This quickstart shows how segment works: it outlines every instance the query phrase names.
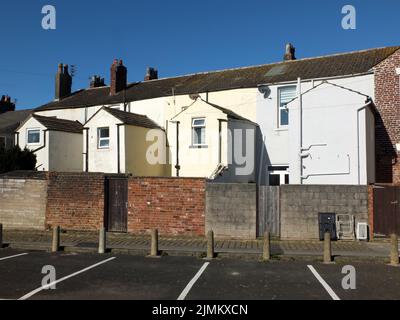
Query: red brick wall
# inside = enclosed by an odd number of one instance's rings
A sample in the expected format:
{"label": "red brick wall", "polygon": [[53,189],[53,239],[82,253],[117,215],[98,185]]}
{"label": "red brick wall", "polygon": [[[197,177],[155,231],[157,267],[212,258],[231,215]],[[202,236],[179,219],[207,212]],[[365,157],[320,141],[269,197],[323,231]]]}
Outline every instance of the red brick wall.
{"label": "red brick wall", "polygon": [[50,173],[48,185],[48,197],[46,215],[46,223],[47,227],[56,226],[69,230],[95,231],[103,226],[104,212],[104,174],[78,173]]}
{"label": "red brick wall", "polygon": [[134,233],[145,233],[154,228],[158,229],[160,234],[177,235],[193,235],[204,236],[205,232],[205,189],[206,183],[205,179],[179,178],[130,178],[128,197],[129,201],[128,218],[128,231]]}
{"label": "red brick wall", "polygon": [[377,120],[376,133],[376,151],[377,155],[376,172],[378,183],[393,183],[400,184],[400,170],[399,155],[396,151],[396,143],[400,143],[400,81],[399,77],[396,73],[396,68],[400,68],[400,50],[375,67],[375,103],[378,109],[380,116]]}

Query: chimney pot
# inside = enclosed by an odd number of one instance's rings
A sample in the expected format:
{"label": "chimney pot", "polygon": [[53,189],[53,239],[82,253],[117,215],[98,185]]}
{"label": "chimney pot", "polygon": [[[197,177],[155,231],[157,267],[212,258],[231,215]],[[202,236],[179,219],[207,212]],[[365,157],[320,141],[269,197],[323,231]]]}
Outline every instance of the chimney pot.
{"label": "chimney pot", "polygon": [[158,78],[158,71],[157,69],[152,67],[148,67],[146,73],[146,77],[145,75],[144,81],[155,80],[159,79]]}
{"label": "chimney pot", "polygon": [[289,42],[286,46],[284,58],[285,62],[286,61],[296,60],[295,54],[295,50],[296,50],[294,46],[290,43]]}
{"label": "chimney pot", "polygon": [[127,68],[123,65],[123,61],[115,59],[112,66],[111,67],[110,95],[115,95],[126,88],[127,84]]}
{"label": "chimney pot", "polygon": [[11,100],[11,97],[7,95],[3,95],[1,96],[0,105],[0,114],[11,111],[15,111],[15,102],[14,104]]}
{"label": "chimney pot", "polygon": [[72,78],[69,73],[68,70],[68,65],[59,64],[58,67],[58,71],[55,78],[55,99],[57,100],[61,100],[71,94],[72,86]]}

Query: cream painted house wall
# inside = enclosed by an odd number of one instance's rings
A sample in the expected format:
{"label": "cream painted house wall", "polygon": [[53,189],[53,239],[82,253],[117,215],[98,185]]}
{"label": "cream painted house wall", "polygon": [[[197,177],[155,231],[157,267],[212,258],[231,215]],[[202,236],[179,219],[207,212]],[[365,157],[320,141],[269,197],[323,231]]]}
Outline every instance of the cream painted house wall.
{"label": "cream painted house wall", "polygon": [[83,134],[72,133],[56,131],[49,131],[48,133],[49,137],[48,141],[49,161],[49,171],[70,172],[82,172],[83,168],[82,158],[83,142]]}
{"label": "cream painted house wall", "polygon": [[[166,177],[171,176],[171,167],[168,163],[169,154],[166,142],[165,131],[158,129],[152,129],[129,125],[124,125],[125,133],[125,141],[124,145],[126,157],[125,158],[125,173],[129,173],[135,176],[161,176]],[[158,163],[154,163],[150,158],[150,154],[151,146],[156,143],[157,149],[159,145],[162,148],[155,154],[155,158],[160,160]],[[153,136],[147,136],[150,131],[158,137],[163,137],[159,144],[158,141],[149,140]],[[161,157],[161,153],[166,155],[165,157]],[[162,161],[165,159],[166,162]]]}
{"label": "cream painted house wall", "polygon": [[[234,154],[234,149],[230,143],[229,130],[245,130],[247,129],[255,131],[256,125],[246,121],[230,120],[225,113],[201,100],[196,100],[189,108],[182,112],[173,119],[169,127],[168,140],[170,145],[171,155],[172,174],[176,176],[175,166],[177,162],[176,128],[177,124],[173,122],[179,121],[179,160],[180,170],[179,175],[183,177],[203,177],[210,178],[220,163],[228,168],[224,180],[232,182],[243,182],[254,181],[255,175],[255,167],[250,174],[241,175],[236,173],[236,169],[241,166],[236,164]],[[193,146],[193,138],[192,127],[193,119],[205,118],[205,146]],[[221,119],[221,141],[219,132],[220,121]]]}

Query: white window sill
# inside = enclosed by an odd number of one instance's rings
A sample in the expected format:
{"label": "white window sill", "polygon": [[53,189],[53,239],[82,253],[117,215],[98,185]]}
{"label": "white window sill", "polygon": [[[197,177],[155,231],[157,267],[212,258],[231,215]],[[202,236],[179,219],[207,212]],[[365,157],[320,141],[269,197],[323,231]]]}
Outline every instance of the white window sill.
{"label": "white window sill", "polygon": [[274,131],[276,132],[287,131],[290,129],[287,127],[282,127],[280,128],[275,128]]}

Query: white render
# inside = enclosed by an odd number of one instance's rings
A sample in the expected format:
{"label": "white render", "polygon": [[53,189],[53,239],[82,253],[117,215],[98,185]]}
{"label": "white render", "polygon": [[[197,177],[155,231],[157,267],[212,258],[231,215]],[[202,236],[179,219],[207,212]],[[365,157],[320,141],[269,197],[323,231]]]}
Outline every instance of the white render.
{"label": "white render", "polygon": [[[72,172],[81,172],[83,168],[81,158],[83,147],[82,134],[57,131],[48,131],[46,127],[42,125],[39,121],[32,117],[31,117],[17,130],[18,134],[17,142],[21,149],[26,148],[33,151],[37,150],[35,153],[37,157],[37,162],[36,166],[38,171],[49,171]],[[35,129],[40,130],[40,139],[39,143],[29,144],[27,140],[27,131]]]}
{"label": "white render", "polygon": [[[261,184],[269,184],[269,167],[288,167],[290,184],[366,184],[375,180],[374,165],[375,154],[373,137],[374,125],[373,115],[369,109],[358,112],[358,122],[356,110],[364,106],[366,97],[349,91],[343,88],[335,87],[325,84],[313,90],[309,90],[320,85],[323,80],[357,91],[374,99],[374,77],[372,73],[342,77],[331,79],[302,80],[303,106],[303,148],[307,148],[313,144],[327,144],[323,147],[317,146],[310,148],[311,157],[303,158],[303,179],[300,179],[299,154],[299,136],[297,106],[295,101],[290,104],[289,125],[281,129],[278,124],[278,89],[287,86],[297,86],[296,81],[277,84],[258,84],[269,87],[271,94],[266,98],[259,88],[234,89],[200,94],[201,99],[229,110],[259,125],[256,136],[256,154],[254,175],[245,179],[232,175],[232,171],[226,172],[220,179],[228,181],[256,181]],[[195,102],[187,94],[128,102],[125,108],[123,104],[108,106],[147,116],[167,131],[168,142],[171,148],[169,154],[170,175],[176,176],[175,163],[176,126],[172,121],[182,117],[180,128],[180,175],[187,177],[211,177],[218,165],[218,149],[215,141],[209,141],[209,148],[192,150],[188,141],[191,135],[191,127],[184,115],[198,110],[197,115],[209,118],[207,132],[218,132],[218,119],[223,113],[210,107],[192,106]],[[77,120],[84,123],[103,106],[44,111],[38,112],[39,115],[56,117],[71,120]],[[116,151],[114,147],[105,153],[101,160],[89,158],[89,171],[116,172]],[[104,115],[96,125],[110,126],[112,134],[116,134],[116,119],[110,115]],[[90,139],[91,149],[97,141],[91,133]],[[221,127],[224,135],[227,131],[226,122]],[[121,171],[125,172],[125,162],[121,160]],[[208,160],[203,164],[198,163],[199,158]],[[126,132],[121,129],[121,140]],[[226,159],[222,158],[222,164],[226,164]],[[187,107],[191,107],[186,112],[181,114]],[[124,157],[124,150],[121,150],[121,157]],[[84,139],[83,154],[86,147]],[[227,156],[225,148],[223,157]]]}

